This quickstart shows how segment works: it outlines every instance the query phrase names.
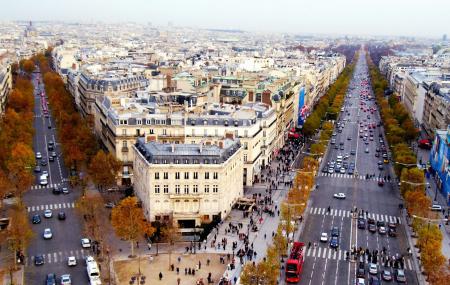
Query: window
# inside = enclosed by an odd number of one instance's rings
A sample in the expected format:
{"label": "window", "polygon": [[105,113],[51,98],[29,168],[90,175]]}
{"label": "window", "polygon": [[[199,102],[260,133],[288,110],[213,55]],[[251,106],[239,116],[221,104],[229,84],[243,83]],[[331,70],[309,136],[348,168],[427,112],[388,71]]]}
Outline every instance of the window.
{"label": "window", "polygon": [[[244,132],[244,136],[247,137],[248,137],[248,130],[245,130]],[[265,136],[265,135],[264,134],[264,136]]]}
{"label": "window", "polygon": [[193,185],[193,193],[198,193],[198,185]]}
{"label": "window", "polygon": [[204,191],[205,193],[209,193],[209,185],[205,185],[204,187]]}
{"label": "window", "polygon": [[213,193],[218,193],[218,185],[213,185]]}
{"label": "window", "polygon": [[244,142],[244,148],[245,150],[248,149],[248,143],[246,142]]}
{"label": "window", "polygon": [[209,160],[208,159],[204,159],[204,164],[209,164]]}
{"label": "window", "polygon": [[158,180],[160,176],[159,177],[159,172],[155,172],[155,176],[154,174],[155,178],[155,180]]}
{"label": "window", "polygon": [[215,129],[215,137],[219,136],[218,135],[218,129]]}
{"label": "window", "polygon": [[213,179],[218,179],[218,172],[214,172],[213,175]]}
{"label": "window", "polygon": [[137,119],[136,124],[138,125],[142,125],[142,120],[141,119]]}
{"label": "window", "polygon": [[198,179],[198,172],[194,172],[193,175],[193,179]]}
{"label": "window", "polygon": [[184,172],[184,179],[189,179],[189,172]]}
{"label": "window", "polygon": [[179,164],[179,162],[180,164],[179,159],[175,159],[174,163],[177,164]]}
{"label": "window", "polygon": [[162,131],[163,135],[167,135],[167,129],[163,129]]}
{"label": "window", "polygon": [[149,129],[149,133],[152,134],[154,134],[154,130],[153,129]]}
{"label": "window", "polygon": [[244,154],[243,158],[245,163],[246,161],[247,163],[247,154]]}
{"label": "window", "polygon": [[155,194],[159,194],[160,192],[160,185],[155,185],[154,190],[155,190]]}
{"label": "window", "polygon": [[166,179],[168,179],[168,172],[164,172],[163,174],[163,178]]}
{"label": "window", "polygon": [[127,134],[127,130],[126,129],[122,129],[122,135],[126,136]]}
{"label": "window", "polygon": [[123,141],[122,143],[124,148],[127,148],[127,141]]}
{"label": "window", "polygon": [[193,159],[193,164],[199,164],[199,160],[197,159]]}
{"label": "window", "polygon": [[184,194],[189,194],[189,185],[184,185]]}
{"label": "window", "polygon": [[180,185],[175,185],[175,192],[176,194],[180,194]]}
{"label": "window", "polygon": [[205,172],[205,176],[204,174],[205,179],[209,179],[209,172]]}
{"label": "window", "polygon": [[180,172],[176,172],[175,175],[175,179],[180,179]]}
{"label": "window", "polygon": [[164,185],[163,188],[164,195],[165,194],[167,194],[169,192],[168,187],[168,185]]}

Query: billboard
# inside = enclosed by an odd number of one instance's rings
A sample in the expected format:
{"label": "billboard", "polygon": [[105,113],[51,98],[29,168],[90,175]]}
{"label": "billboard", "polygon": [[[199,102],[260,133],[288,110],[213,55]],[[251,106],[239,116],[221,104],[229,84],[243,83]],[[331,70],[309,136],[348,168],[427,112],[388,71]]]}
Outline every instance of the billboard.
{"label": "billboard", "polygon": [[309,109],[305,104],[305,87],[301,87],[299,91],[298,113],[298,117],[297,126],[299,127],[303,126],[305,120],[308,115],[309,111]]}

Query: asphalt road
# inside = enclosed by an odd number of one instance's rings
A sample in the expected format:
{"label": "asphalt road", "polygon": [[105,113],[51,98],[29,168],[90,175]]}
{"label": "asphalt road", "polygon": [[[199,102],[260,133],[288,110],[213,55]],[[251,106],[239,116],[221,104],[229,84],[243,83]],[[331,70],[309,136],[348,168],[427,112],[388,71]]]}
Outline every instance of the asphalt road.
{"label": "asphalt road", "polygon": [[[379,176],[383,179],[391,173],[390,165],[382,162],[383,170],[378,170],[378,162],[384,158],[375,156],[376,148],[381,146],[379,140],[383,128],[377,127],[373,130],[373,142],[370,138],[370,130],[365,123],[380,122],[380,117],[377,109],[371,113],[370,108],[377,108],[374,100],[360,99],[361,89],[367,90],[367,94],[373,97],[370,86],[362,86],[361,81],[368,79],[368,70],[364,52],[361,52],[350,86],[346,96],[344,111],[340,114],[338,121],[346,120],[342,132],[338,132],[336,125],[335,133],[336,145],[330,144],[326,156],[321,163],[317,179],[318,188],[311,195],[311,206],[305,227],[300,236],[300,241],[313,243],[311,247],[305,247],[305,261],[303,269],[301,284],[316,285],[328,285],[355,284],[358,262],[351,262],[346,260],[346,253],[353,247],[380,251],[385,247],[389,256],[407,253],[407,242],[404,225],[397,225],[397,237],[391,237],[386,234],[372,233],[365,229],[357,229],[357,217],[351,213],[355,208],[359,211],[364,210],[364,216],[368,215],[377,221],[396,222],[400,220],[399,204],[400,200],[398,192],[394,190],[395,184],[387,181],[382,187],[378,185]],[[329,161],[336,161],[337,155],[350,156],[343,161],[355,162],[355,170],[353,175],[347,173],[325,173],[321,171]],[[328,242],[320,242],[321,233],[327,233],[329,238],[332,227],[338,227],[340,231],[339,240],[339,248],[336,250],[330,247]],[[413,264],[409,257],[405,257],[405,272],[408,284],[418,284],[416,276],[413,271]],[[390,267],[384,267],[379,257],[378,264],[379,278],[381,270],[387,269],[394,273],[394,269]],[[346,199],[336,199],[332,196],[336,193],[345,193]],[[365,284],[369,284],[368,264],[366,259]],[[367,143],[358,135],[368,133]],[[366,174],[371,174],[376,176],[366,180]],[[351,156],[351,150],[356,150],[355,154]],[[343,141],[343,151],[339,148]]]}
{"label": "asphalt road", "polygon": [[[47,166],[41,166],[42,171],[48,171],[49,177],[47,186],[39,185],[39,177],[42,173],[36,173],[36,182],[26,194],[24,200],[31,220],[33,215],[39,214],[42,220],[41,224],[33,224],[32,227],[35,232],[35,236],[28,249],[25,264],[25,284],[44,284],[48,273],[55,273],[58,278],[63,274],[71,274],[72,284],[89,284],[83,260],[84,256],[90,253],[86,250],[82,250],[80,239],[82,238],[81,225],[79,218],[74,209],[76,200],[79,195],[67,186],[68,171],[64,164],[61,154],[61,146],[58,142],[53,117],[46,118],[43,112],[41,92],[45,92],[42,82],[42,77],[40,73],[33,73],[33,83],[35,87],[35,110],[34,126],[35,132],[33,143],[35,152],[41,152],[43,158],[37,161],[47,160],[51,152],[46,148],[49,141],[55,142],[55,151],[57,155],[54,162],[48,162]],[[52,188],[66,185],[71,193],[58,195],[52,194]],[[34,263],[34,257],[41,254],[45,257],[45,264],[37,267]],[[67,267],[68,256],[76,256],[78,263],[76,267]],[[43,232],[45,228],[50,228],[54,236],[49,240],[43,240]],[[53,218],[46,219],[43,214],[45,209],[51,209],[53,213]],[[57,216],[60,211],[66,212],[66,220],[58,220]],[[37,83],[38,78],[41,83]],[[51,125],[51,130],[47,127]]]}

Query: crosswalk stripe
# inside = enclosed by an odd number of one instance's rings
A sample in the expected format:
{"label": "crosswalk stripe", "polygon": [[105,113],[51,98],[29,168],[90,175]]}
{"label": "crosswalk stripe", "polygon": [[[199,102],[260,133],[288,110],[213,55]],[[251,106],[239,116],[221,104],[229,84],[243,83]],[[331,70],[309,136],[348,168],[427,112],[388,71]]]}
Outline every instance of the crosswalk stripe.
{"label": "crosswalk stripe", "polygon": [[[331,250],[329,250],[328,253],[328,259],[330,259],[332,254]],[[336,253],[336,251],[333,252]]]}
{"label": "crosswalk stripe", "polygon": [[343,210],[339,210],[338,214],[339,218],[341,215],[341,211]]}
{"label": "crosswalk stripe", "polygon": [[316,249],[316,248],[315,246],[312,253],[312,257],[315,257]]}
{"label": "crosswalk stripe", "polygon": [[313,212],[315,208],[311,208],[310,210],[310,214],[313,214]]}
{"label": "crosswalk stripe", "polygon": [[321,247],[318,248],[318,252],[317,256],[320,257],[321,255]]}
{"label": "crosswalk stripe", "polygon": [[325,258],[326,257],[326,253],[328,249],[329,248],[324,248],[322,258]]}
{"label": "crosswalk stripe", "polygon": [[56,251],[53,255],[54,259],[54,263],[58,262],[57,261],[57,254]]}
{"label": "crosswalk stripe", "polygon": [[380,215],[376,214],[376,220],[379,221],[379,216]]}
{"label": "crosswalk stripe", "polygon": [[47,256],[47,261],[48,263],[52,263],[51,260],[51,255],[50,252]]}
{"label": "crosswalk stripe", "polygon": [[75,208],[75,203],[73,201],[71,204],[72,209],[73,208]]}
{"label": "crosswalk stripe", "polygon": [[50,209],[53,209],[53,205],[51,203],[49,206]]}
{"label": "crosswalk stripe", "polygon": [[311,250],[312,250],[310,246],[307,251],[307,254],[305,255],[310,256]]}
{"label": "crosswalk stripe", "polygon": [[58,209],[57,204],[54,204],[54,209]]}
{"label": "crosswalk stripe", "polygon": [[[338,252],[338,251],[335,251],[334,250],[333,256],[333,260],[337,260],[336,259]],[[340,251],[339,249],[339,253]]]}
{"label": "crosswalk stripe", "polygon": [[45,210],[49,209],[48,208],[48,205],[45,205]]}

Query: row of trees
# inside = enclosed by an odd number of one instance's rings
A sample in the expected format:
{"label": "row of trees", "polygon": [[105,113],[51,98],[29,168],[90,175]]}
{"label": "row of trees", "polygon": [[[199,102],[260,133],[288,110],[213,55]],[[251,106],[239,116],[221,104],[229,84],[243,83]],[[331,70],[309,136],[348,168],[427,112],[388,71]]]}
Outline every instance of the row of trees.
{"label": "row of trees", "polygon": [[324,120],[331,119],[333,120],[337,118],[342,104],[344,100],[346,91],[352,76],[355,64],[354,62],[346,66],[335,82],[328,90],[325,95],[320,98],[318,103],[316,104],[312,113],[306,120],[303,127],[303,132],[306,136],[310,136],[314,134],[321,126],[321,124]]}
{"label": "row of trees", "polygon": [[395,165],[394,169],[401,181],[400,191],[405,201],[409,215],[423,218],[414,218],[413,225],[414,230],[418,233],[418,240],[417,245],[421,251],[421,260],[429,282],[434,285],[446,284],[450,277],[450,272],[441,248],[442,236],[441,232],[437,226],[423,221],[436,217],[430,211],[431,201],[425,191],[425,184],[424,172],[416,167],[417,158],[415,154],[407,144],[418,137],[418,131],[414,126],[413,122],[404,106],[393,95],[385,99],[384,92],[388,87],[388,82],[379,71],[369,57],[367,58],[372,86],[380,112],[388,143],[392,151]]}
{"label": "row of trees", "polygon": [[[311,145],[311,150],[312,156],[308,156],[303,159],[301,168],[297,171],[292,188],[288,192],[286,199],[282,203],[280,209],[282,222],[278,224],[277,232],[273,239],[273,245],[268,247],[266,257],[261,261],[255,264],[251,263],[247,263],[244,267],[241,276],[241,283],[245,285],[256,284],[262,284],[273,285],[278,284],[278,278],[280,275],[280,269],[279,262],[280,258],[287,255],[288,247],[288,240],[290,235],[294,233],[296,225],[293,221],[297,221],[302,217],[307,205],[311,190],[315,184],[315,175],[319,167],[319,161],[315,158],[324,154],[328,140],[332,137],[333,125],[331,122],[325,122],[322,126],[320,138],[320,142]],[[331,86],[326,95],[321,98],[312,115],[307,119],[303,130],[306,135],[310,135],[320,128],[320,121],[325,118],[327,111],[336,112],[336,116],[343,103],[345,94],[354,69],[354,62],[346,67],[335,83]]]}
{"label": "row of trees", "polygon": [[99,145],[89,126],[87,120],[83,119],[77,111],[74,104],[73,98],[66,89],[63,81],[59,75],[51,70],[49,63],[51,53],[47,50],[46,54],[39,54],[34,58],[39,63],[40,69],[43,75],[43,81],[45,85],[46,95],[48,96],[51,107],[52,113],[57,125],[58,137],[62,145],[64,160],[67,165],[74,169],[86,169],[93,183],[100,189],[112,185],[116,183],[117,176],[122,166],[121,162],[116,159],[114,155],[105,152],[99,149]]}

